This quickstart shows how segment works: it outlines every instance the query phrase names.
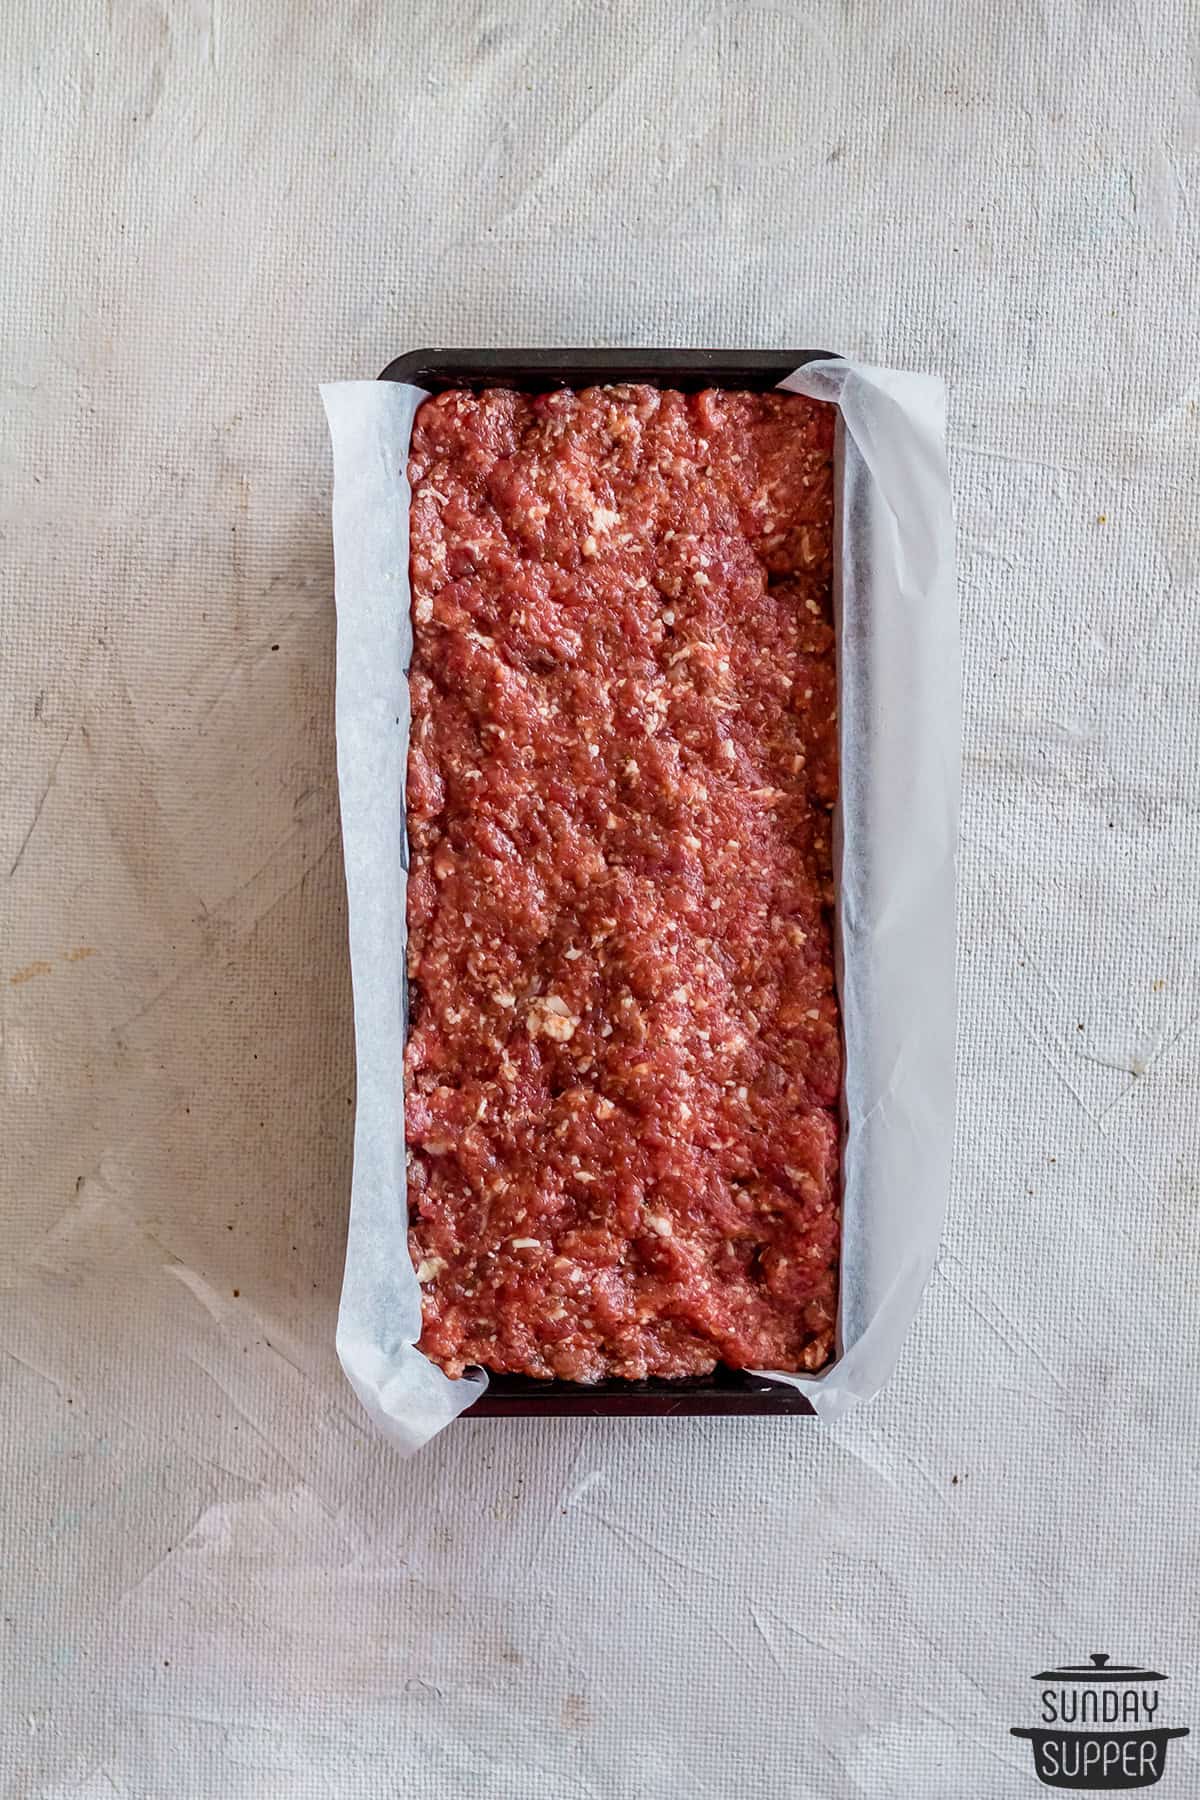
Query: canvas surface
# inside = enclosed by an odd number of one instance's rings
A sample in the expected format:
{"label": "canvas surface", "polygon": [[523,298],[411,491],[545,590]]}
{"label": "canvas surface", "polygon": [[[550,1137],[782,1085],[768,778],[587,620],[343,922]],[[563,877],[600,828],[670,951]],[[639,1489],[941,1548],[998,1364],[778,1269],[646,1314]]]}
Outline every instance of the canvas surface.
{"label": "canvas surface", "polygon": [[[1196,286],[1200,190],[1200,32],[1186,4],[841,4],[285,4],[283,0],[19,0],[5,12],[2,513],[4,1195],[0,1263],[0,1487],[6,1524],[0,1794],[60,1799],[321,1800],[730,1800],[1006,1800],[1039,1791],[1015,1724],[1033,1724],[1033,1671],[1101,1652],[1168,1672],[1169,1724],[1200,1726],[1194,1548],[1200,1346],[1196,936],[1200,808],[1200,401]],[[832,1432],[798,1420],[462,1422],[407,1464],[367,1428],[332,1351],[350,1173],[354,1064],[334,767],[329,459],[318,381],[371,375],[407,347],[451,342],[813,345],[946,376],[958,528],[965,690],[958,1144],[947,1234],[924,1307],[887,1392]],[[1194,1738],[1172,1744],[1163,1795],[1194,1787]]]}

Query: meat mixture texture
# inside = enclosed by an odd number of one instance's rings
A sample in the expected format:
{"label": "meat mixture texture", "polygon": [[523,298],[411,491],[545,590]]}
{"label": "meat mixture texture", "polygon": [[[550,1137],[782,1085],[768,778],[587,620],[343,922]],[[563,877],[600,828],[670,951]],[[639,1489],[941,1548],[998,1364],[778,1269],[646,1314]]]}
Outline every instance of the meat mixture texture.
{"label": "meat mixture texture", "polygon": [[421,1348],[453,1376],[470,1366],[573,1380],[696,1376],[718,1365],[813,1371],[832,1355],[837,1292],[840,1033],[833,972],[831,811],[837,794],[836,687],[831,591],[833,410],[800,396],[720,390],[691,394],[627,384],[543,393],[445,391],[420,407],[411,442],[412,732],[408,771],[410,1032],[405,1065],[412,1254],[424,1295]]}

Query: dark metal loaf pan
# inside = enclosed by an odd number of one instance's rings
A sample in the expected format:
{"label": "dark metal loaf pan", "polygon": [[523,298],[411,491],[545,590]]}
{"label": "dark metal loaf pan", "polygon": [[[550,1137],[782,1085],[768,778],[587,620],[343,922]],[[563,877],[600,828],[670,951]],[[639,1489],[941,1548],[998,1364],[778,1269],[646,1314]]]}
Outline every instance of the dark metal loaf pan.
{"label": "dark metal loaf pan", "polygon": [[[450,388],[508,387],[531,392],[617,382],[648,383],[690,392],[712,387],[770,389],[800,365],[830,356],[824,351],[617,349],[424,349],[410,352],[390,362],[379,379],[409,384],[437,392]],[[793,1388],[722,1366],[709,1377],[682,1380],[612,1381],[591,1385],[491,1373],[486,1394],[463,1416],[608,1415],[812,1414],[810,1403]]]}

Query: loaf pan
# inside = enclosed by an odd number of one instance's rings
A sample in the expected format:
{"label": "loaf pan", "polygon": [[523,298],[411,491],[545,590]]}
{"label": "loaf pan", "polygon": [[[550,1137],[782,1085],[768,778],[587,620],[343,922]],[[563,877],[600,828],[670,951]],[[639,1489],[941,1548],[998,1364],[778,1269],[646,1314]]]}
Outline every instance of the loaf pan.
{"label": "loaf pan", "polygon": [[[410,351],[389,363],[379,379],[423,387],[433,394],[450,388],[506,387],[529,392],[612,383],[645,383],[688,392],[713,387],[770,390],[797,367],[833,355],[826,351],[619,349],[436,349]],[[812,1415],[808,1399],[790,1386],[722,1366],[706,1377],[681,1379],[613,1380],[592,1384],[489,1373],[487,1391],[462,1417],[563,1415]]]}

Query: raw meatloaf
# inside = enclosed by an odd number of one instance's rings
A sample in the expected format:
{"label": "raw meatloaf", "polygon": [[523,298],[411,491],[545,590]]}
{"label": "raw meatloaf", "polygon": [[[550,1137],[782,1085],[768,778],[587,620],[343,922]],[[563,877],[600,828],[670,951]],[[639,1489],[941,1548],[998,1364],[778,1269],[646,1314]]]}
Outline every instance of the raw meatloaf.
{"label": "raw meatloaf", "polygon": [[410,1030],[405,1073],[412,1251],[423,1293],[423,1349],[453,1376],[469,1366],[591,1383],[606,1377],[691,1376],[725,1365],[812,1371],[832,1354],[837,1284],[840,1031],[833,981],[831,819],[837,780],[831,556],[833,411],[782,392],[680,392],[616,385],[542,394],[446,391],[420,407],[411,443],[412,731],[408,781]]}

